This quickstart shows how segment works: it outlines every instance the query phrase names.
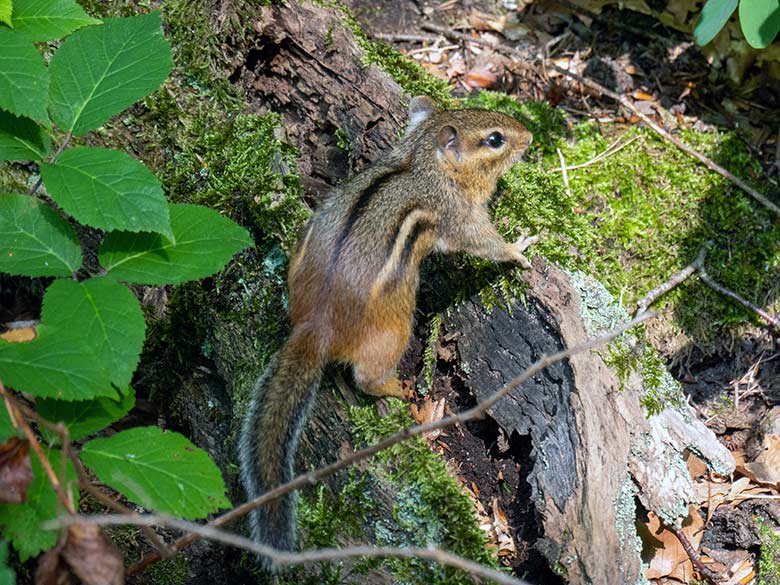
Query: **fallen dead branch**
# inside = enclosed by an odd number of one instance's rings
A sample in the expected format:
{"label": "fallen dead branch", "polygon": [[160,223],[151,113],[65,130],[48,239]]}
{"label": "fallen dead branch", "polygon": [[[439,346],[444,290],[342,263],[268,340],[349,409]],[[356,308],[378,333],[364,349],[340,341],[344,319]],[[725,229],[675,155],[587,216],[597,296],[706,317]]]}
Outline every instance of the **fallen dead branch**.
{"label": "fallen dead branch", "polygon": [[[606,88],[596,82],[547,61],[543,64],[548,68],[558,72],[599,93],[614,100],[630,111],[663,138],[690,156],[696,159],[709,169],[717,173],[737,186],[774,213],[780,216],[780,208],[744,181],[699,152],[689,146],[657,124],[648,116],[635,107],[633,103],[624,96]],[[524,58],[523,54],[519,51],[503,44],[479,38],[475,38],[463,33],[456,32],[440,26],[431,24],[422,24],[423,29],[443,35],[450,39],[479,44],[486,46],[510,56]]]}
{"label": "fallen dead branch", "polygon": [[363,546],[311,550],[298,553],[282,551],[260,544],[241,536],[207,525],[201,525],[160,515],[117,515],[68,516],[47,523],[45,528],[52,529],[78,524],[91,524],[101,526],[116,525],[163,526],[180,530],[204,538],[249,551],[270,559],[274,567],[300,565],[316,562],[348,560],[358,558],[373,558],[390,557],[410,559],[415,558],[429,560],[458,569],[475,576],[491,580],[504,585],[529,585],[527,582],[439,549],[410,547],[406,548]]}
{"label": "fallen dead branch", "polygon": [[[511,380],[489,398],[479,403],[471,409],[428,423],[412,426],[386,438],[376,444],[357,451],[324,467],[299,475],[289,482],[279,486],[233,509],[209,522],[206,527],[217,528],[244,516],[252,510],[306,485],[315,485],[325,478],[339,471],[371,457],[389,447],[413,437],[480,418],[503,397],[550,365],[574,355],[608,343],[636,325],[656,316],[655,312],[648,312],[637,316],[631,321],[615,328],[606,334],[548,356],[544,355],[522,373]],[[127,569],[127,575],[133,574],[160,560],[160,554],[152,553]],[[200,538],[199,534],[191,532],[172,543],[171,548],[176,551],[181,550]]]}
{"label": "fallen dead branch", "polygon": [[736,301],[749,310],[753,312],[775,329],[780,332],[780,319],[771,315],[766,311],[743,297],[734,291],[718,283],[711,278],[704,266],[704,262],[707,250],[706,246],[701,248],[695,260],[663,283],[654,288],[638,302],[637,314],[643,314],[655,300],[683,282],[696,272],[704,284],[716,291]]}

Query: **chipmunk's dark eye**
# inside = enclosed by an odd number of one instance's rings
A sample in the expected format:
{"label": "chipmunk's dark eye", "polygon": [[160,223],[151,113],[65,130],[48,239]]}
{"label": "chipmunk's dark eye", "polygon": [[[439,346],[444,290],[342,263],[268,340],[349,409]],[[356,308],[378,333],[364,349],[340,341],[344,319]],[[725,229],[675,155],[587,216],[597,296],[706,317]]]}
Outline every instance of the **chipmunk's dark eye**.
{"label": "chipmunk's dark eye", "polygon": [[493,132],[484,139],[484,143],[490,147],[496,149],[502,146],[506,141],[506,140],[503,134],[499,132]]}

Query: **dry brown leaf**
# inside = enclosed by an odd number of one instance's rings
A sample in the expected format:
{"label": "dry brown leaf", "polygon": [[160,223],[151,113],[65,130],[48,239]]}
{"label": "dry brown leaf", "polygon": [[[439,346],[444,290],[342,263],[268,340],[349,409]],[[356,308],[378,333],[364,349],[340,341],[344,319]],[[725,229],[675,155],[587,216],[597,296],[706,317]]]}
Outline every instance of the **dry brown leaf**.
{"label": "dry brown leaf", "polygon": [[494,497],[492,500],[493,524],[493,528],[496,534],[498,543],[498,556],[508,556],[516,553],[516,548],[514,540],[511,535],[508,520],[505,514],[499,505],[498,498]]}
{"label": "dry brown leaf", "polygon": [[739,561],[732,566],[729,571],[730,577],[727,581],[721,583],[723,585],[746,585],[752,581],[756,577],[755,568],[753,564],[752,559],[748,557]]}
{"label": "dry brown leaf", "polygon": [[686,460],[686,464],[691,478],[695,480],[706,475],[708,470],[707,465],[698,457],[694,453],[689,452]]}
{"label": "dry brown leaf", "polygon": [[35,327],[22,327],[24,328],[12,329],[0,334],[0,338],[11,343],[32,341],[36,338],[37,334]]}
{"label": "dry brown leaf", "polygon": [[[426,399],[419,410],[420,423],[434,422],[442,419],[444,415],[445,399],[443,398],[433,401],[426,397]],[[441,435],[442,431],[438,429],[427,433],[423,433],[423,438],[433,441],[434,440]]]}
{"label": "dry brown leaf", "polygon": [[480,65],[467,72],[465,76],[465,83],[472,88],[481,88],[483,89],[492,87],[497,82],[498,78],[496,74],[492,72],[490,65]]}
{"label": "dry brown leaf", "polygon": [[124,563],[121,555],[117,548],[109,541],[98,526],[87,524],[77,524],[69,527],[66,544],[62,551],[62,555],[75,575],[86,585],[122,585],[125,580]]}
{"label": "dry brown leaf", "polygon": [[466,63],[462,56],[457,55],[452,57],[449,61],[449,65],[446,70],[446,75],[447,79],[452,79],[460,76],[466,74]]}
{"label": "dry brown leaf", "polygon": [[762,444],[763,451],[757,456],[753,462],[745,463],[741,466],[748,477],[759,483],[776,487],[780,487],[780,436],[772,434],[765,434]]}
{"label": "dry brown leaf", "polygon": [[655,97],[652,95],[645,92],[641,90],[637,90],[632,93],[632,97],[637,100],[642,101],[655,101]]}
{"label": "dry brown leaf", "polygon": [[477,12],[472,12],[468,17],[469,23],[473,29],[482,31],[489,30],[497,32],[501,32],[505,29],[507,15],[503,15],[497,18],[485,13]]}
{"label": "dry brown leaf", "polygon": [[12,437],[0,446],[0,502],[7,503],[21,504],[26,502],[28,488],[33,478],[29,454],[29,443],[27,439]]}
{"label": "dry brown leaf", "polygon": [[71,577],[67,565],[60,555],[63,545],[60,544],[42,554],[38,560],[35,576],[35,585],[63,585],[71,582]]}
{"label": "dry brown leaf", "polygon": [[[668,577],[688,583],[694,574],[693,565],[675,533],[663,527],[659,518],[652,512],[648,512],[649,519],[644,527],[651,537],[650,542],[646,542],[652,550],[652,555],[649,559],[645,559],[648,565],[644,575],[648,580]],[[682,532],[688,539],[694,549],[697,550],[703,534],[704,521],[692,505],[689,515],[682,524]]]}

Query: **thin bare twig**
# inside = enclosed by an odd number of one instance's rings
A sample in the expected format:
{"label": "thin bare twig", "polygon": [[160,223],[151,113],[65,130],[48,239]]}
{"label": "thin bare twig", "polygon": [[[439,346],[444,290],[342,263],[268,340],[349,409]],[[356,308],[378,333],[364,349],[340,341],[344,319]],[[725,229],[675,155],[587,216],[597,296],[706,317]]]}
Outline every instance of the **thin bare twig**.
{"label": "thin bare twig", "polygon": [[492,580],[503,585],[528,585],[527,582],[439,549],[431,548],[401,548],[364,546],[348,547],[341,549],[333,548],[305,551],[298,553],[282,551],[257,543],[247,538],[206,525],[201,525],[164,516],[150,515],[139,516],[133,515],[94,515],[88,516],[65,517],[46,523],[45,527],[51,529],[68,525],[89,523],[101,526],[112,525],[166,526],[249,551],[270,559],[275,567],[281,566],[298,565],[315,562],[344,560],[362,557],[377,558],[381,557],[416,558],[430,560],[462,570],[472,575]]}
{"label": "thin bare twig", "polygon": [[[287,483],[276,487],[252,500],[241,505],[212,520],[206,526],[217,527],[225,525],[245,515],[252,510],[307,485],[315,485],[323,479],[341,470],[373,456],[386,448],[411,438],[482,417],[500,399],[550,365],[609,342],[636,325],[656,316],[652,311],[638,316],[631,321],[614,329],[601,337],[592,339],[550,356],[544,355],[522,373],[511,380],[490,397],[468,410],[431,422],[409,427],[392,435],[373,445],[355,452],[324,467],[299,475]],[[133,574],[160,560],[159,555],[152,553],[127,569],[127,575]],[[198,534],[190,533],[175,541],[172,546],[176,552],[186,547],[199,538]]]}
{"label": "thin bare twig", "polygon": [[669,279],[648,292],[638,303],[637,314],[644,313],[657,298],[680,284],[696,272],[704,284],[716,291],[736,301],[756,314],[776,330],[780,332],[780,319],[771,315],[762,308],[747,300],[737,293],[713,280],[707,272],[704,266],[707,250],[705,245],[699,251],[696,259]]}
{"label": "thin bare twig", "polygon": [[571,198],[572,194],[569,182],[568,172],[565,159],[560,148],[556,148],[559,159],[561,166],[562,177],[567,195]]}
{"label": "thin bare twig", "polygon": [[774,317],[764,310],[741,296],[737,293],[718,283],[713,280],[702,266],[698,269],[700,279],[708,286],[714,290],[736,301],[759,316],[775,329],[780,332],[780,319]]}
{"label": "thin bare twig", "polygon": [[644,313],[655,300],[660,296],[666,293],[683,282],[703,266],[703,262],[706,255],[706,247],[702,247],[698,253],[697,258],[690,264],[675,274],[665,282],[657,286],[648,292],[638,303],[637,314]]}
{"label": "thin bare twig", "polygon": [[441,38],[441,36],[437,35],[414,34],[396,33],[384,33],[375,35],[375,38],[385,41],[392,42],[435,42]]}
{"label": "thin bare twig", "polygon": [[680,529],[673,527],[669,527],[677,537],[686,553],[696,569],[710,585],[717,585],[721,581],[720,576],[704,564],[699,553],[695,550],[685,534]]}
{"label": "thin bare twig", "polygon": [[[620,142],[620,138],[616,139],[607,149],[586,162],[575,165],[567,166],[568,171],[584,168],[598,163],[615,154],[635,141],[641,138],[641,136],[635,136],[623,144]],[[563,168],[557,168],[555,169],[551,169],[551,172],[562,172]]]}
{"label": "thin bare twig", "polygon": [[[545,66],[573,79],[582,85],[586,86],[604,96],[611,98],[629,110],[658,134],[678,148],[703,164],[709,169],[719,174],[737,186],[774,213],[780,216],[780,207],[773,203],[765,196],[754,189],[744,181],[702,154],[692,148],[655,123],[652,119],[637,108],[624,96],[608,89],[588,78],[583,77],[548,61]],[[449,38],[484,45],[511,56],[525,58],[521,52],[511,47],[495,42],[479,38],[473,38],[468,35],[456,32],[444,27],[427,23],[422,25],[423,29],[441,34]]]}

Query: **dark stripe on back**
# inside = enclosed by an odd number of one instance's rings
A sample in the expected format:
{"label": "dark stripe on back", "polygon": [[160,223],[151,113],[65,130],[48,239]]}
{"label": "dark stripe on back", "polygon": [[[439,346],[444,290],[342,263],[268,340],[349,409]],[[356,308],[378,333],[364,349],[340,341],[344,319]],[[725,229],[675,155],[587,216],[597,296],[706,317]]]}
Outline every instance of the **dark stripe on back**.
{"label": "dark stripe on back", "polygon": [[388,169],[387,172],[375,178],[360,194],[350,209],[348,216],[343,228],[336,241],[329,266],[329,273],[334,268],[344,245],[355,224],[367,208],[372,198],[385,183],[397,174],[405,170],[405,167]]}
{"label": "dark stripe on back", "polygon": [[407,237],[396,269],[391,279],[387,281],[386,288],[391,289],[397,286],[403,278],[407,270],[416,244],[420,236],[424,233],[430,231],[435,231],[437,228],[436,224],[426,219],[422,219],[416,223]]}
{"label": "dark stripe on back", "polygon": [[387,246],[386,257],[389,257],[392,253],[401,228],[410,214],[419,209],[423,209],[420,206],[415,204],[403,210],[399,216],[399,218],[394,227],[387,241]]}

